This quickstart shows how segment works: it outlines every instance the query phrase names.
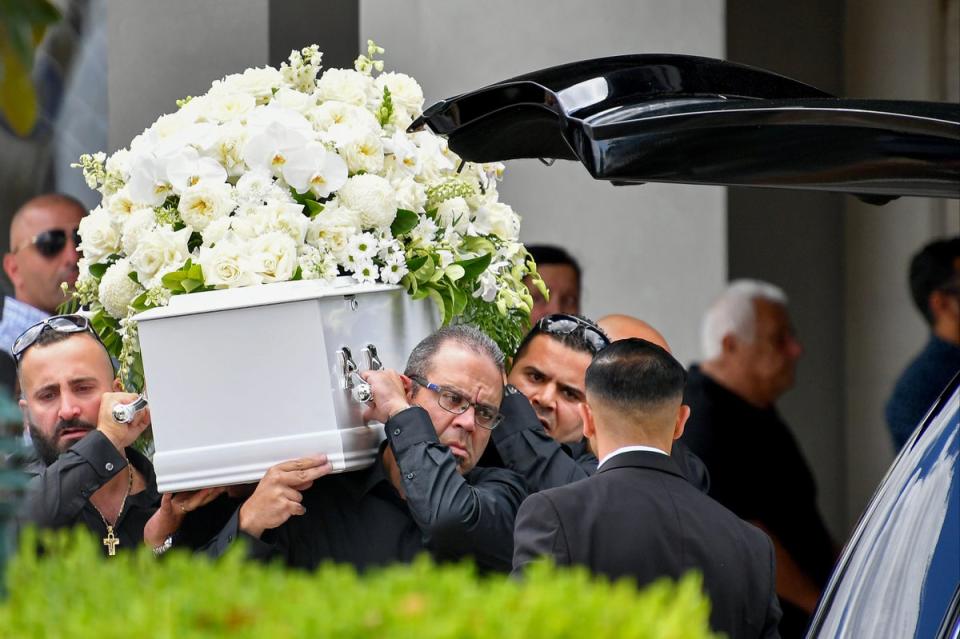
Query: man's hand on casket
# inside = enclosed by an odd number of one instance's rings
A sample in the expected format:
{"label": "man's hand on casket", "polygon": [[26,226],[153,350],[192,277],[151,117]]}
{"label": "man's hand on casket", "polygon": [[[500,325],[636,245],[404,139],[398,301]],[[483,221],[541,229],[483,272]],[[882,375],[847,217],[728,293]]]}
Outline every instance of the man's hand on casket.
{"label": "man's hand on casket", "polygon": [[374,421],[386,423],[390,417],[410,406],[407,397],[408,392],[413,383],[410,379],[393,370],[386,369],[363,371],[360,375],[371,387],[373,398],[367,405],[362,414],[364,422]]}
{"label": "man's hand on casket", "polygon": [[332,472],[332,466],[324,454],[287,461],[271,467],[260,481],[255,491],[246,501],[240,509],[239,516],[239,529],[258,539],[265,530],[276,528],[288,520],[291,516],[304,514],[307,510],[300,504],[303,498],[301,492],[309,488],[314,480]]}
{"label": "man's hand on casket", "polygon": [[150,424],[150,412],[147,406],[136,413],[132,421],[127,424],[118,423],[113,416],[113,409],[116,404],[122,403],[126,404],[134,402],[139,396],[133,393],[119,392],[109,392],[102,395],[98,417],[97,430],[101,431],[114,445],[120,453],[124,455],[124,449],[132,444]]}
{"label": "man's hand on casket", "polygon": [[163,494],[160,507],[148,521],[144,529],[144,540],[145,544],[155,549],[162,545],[165,539],[178,531],[187,514],[207,504],[227,490],[225,487],[214,487],[191,491]]}

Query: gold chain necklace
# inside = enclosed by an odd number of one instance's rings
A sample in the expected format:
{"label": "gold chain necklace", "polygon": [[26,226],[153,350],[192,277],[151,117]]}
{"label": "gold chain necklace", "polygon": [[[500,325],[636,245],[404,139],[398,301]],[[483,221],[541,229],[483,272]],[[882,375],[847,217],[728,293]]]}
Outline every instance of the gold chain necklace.
{"label": "gold chain necklace", "polygon": [[120,544],[120,539],[114,535],[114,527],[122,514],[126,501],[132,490],[134,476],[132,464],[129,460],[127,464],[129,479],[127,489],[121,502],[117,517],[113,525],[109,524],[107,520],[103,514],[92,501],[90,502],[102,520],[107,530],[107,535],[102,541],[103,545],[107,547],[109,556],[116,556],[116,546]]}

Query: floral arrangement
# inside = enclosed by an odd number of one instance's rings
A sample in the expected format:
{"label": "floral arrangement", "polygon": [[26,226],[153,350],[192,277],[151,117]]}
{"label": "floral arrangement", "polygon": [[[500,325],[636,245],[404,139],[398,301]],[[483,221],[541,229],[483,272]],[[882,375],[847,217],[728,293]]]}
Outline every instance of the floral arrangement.
{"label": "floral arrangement", "polygon": [[70,305],[88,308],[104,344],[121,362],[121,378],[128,388],[142,388],[143,378],[133,314],[167,303],[172,295],[301,279],[331,280],[346,274],[359,282],[400,284],[415,298],[433,298],[445,323],[461,320],[475,324],[496,339],[505,352],[513,352],[527,328],[532,300],[522,280],[529,275],[542,287],[534,262],[518,239],[520,218],[509,206],[498,201],[497,185],[504,165],[466,163],[449,150],[444,140],[427,130],[410,133],[406,130],[423,109],[423,91],[414,79],[402,73],[383,72],[382,49],[371,41],[352,69],[321,69],[321,54],[316,45],[294,52],[280,68],[255,68],[215,81],[206,95],[178,100],[179,111],[163,116],[132,141],[128,149],[82,156],[79,163],[88,184],[102,194],[102,203],[80,222],[81,272]]}

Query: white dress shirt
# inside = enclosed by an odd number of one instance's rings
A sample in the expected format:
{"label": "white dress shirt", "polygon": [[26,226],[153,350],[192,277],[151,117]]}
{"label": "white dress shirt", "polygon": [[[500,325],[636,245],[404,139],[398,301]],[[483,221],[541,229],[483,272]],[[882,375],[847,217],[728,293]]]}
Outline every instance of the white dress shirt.
{"label": "white dress shirt", "polygon": [[639,451],[654,452],[669,456],[669,453],[657,448],[643,445],[633,445],[621,447],[608,454],[601,459],[598,465],[598,472],[606,462],[615,456],[628,452]]}

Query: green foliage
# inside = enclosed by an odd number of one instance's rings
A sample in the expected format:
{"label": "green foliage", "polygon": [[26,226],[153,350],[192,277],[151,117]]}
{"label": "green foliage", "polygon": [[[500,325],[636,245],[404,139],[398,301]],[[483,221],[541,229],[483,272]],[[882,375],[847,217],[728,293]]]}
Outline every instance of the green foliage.
{"label": "green foliage", "polygon": [[385,126],[389,123],[393,116],[394,111],[394,107],[391,94],[388,87],[384,85],[382,103],[377,112],[378,121],[381,126]]}
{"label": "green foliage", "polygon": [[628,580],[612,583],[593,579],[583,569],[561,570],[544,563],[533,567],[524,582],[500,575],[480,578],[469,564],[436,566],[424,557],[410,565],[370,571],[360,576],[348,565],[324,565],[315,573],[285,570],[278,565],[262,565],[244,561],[239,548],[218,562],[172,550],[159,560],[145,548],[106,559],[88,534],[81,531],[44,538],[45,556],[38,558],[36,538],[31,531],[23,536],[21,549],[8,574],[9,598],[0,603],[0,636],[22,639],[82,637],[229,638],[304,637],[455,639],[487,638],[506,639],[550,638],[693,639],[715,637],[708,628],[709,606],[695,574],[675,583],[663,579],[639,592]]}
{"label": "green foliage", "polygon": [[32,131],[37,120],[38,106],[36,93],[31,75],[34,59],[34,51],[41,41],[48,26],[60,19],[60,12],[47,0],[2,0],[0,4],[0,114],[16,134],[27,137]]}
{"label": "green foliage", "polygon": [[485,303],[480,299],[471,296],[458,322],[475,326],[493,339],[498,345],[507,358],[512,358],[530,327],[530,314],[516,309],[508,309],[505,315],[500,313],[496,305]]}
{"label": "green foliage", "polygon": [[162,285],[174,295],[212,290],[212,287],[205,286],[203,276],[202,269],[200,264],[193,264],[191,259],[187,259],[183,267],[175,271],[168,273],[162,277]]}

